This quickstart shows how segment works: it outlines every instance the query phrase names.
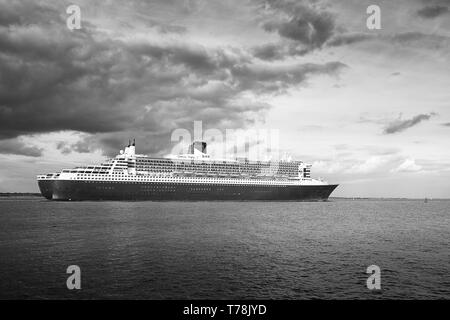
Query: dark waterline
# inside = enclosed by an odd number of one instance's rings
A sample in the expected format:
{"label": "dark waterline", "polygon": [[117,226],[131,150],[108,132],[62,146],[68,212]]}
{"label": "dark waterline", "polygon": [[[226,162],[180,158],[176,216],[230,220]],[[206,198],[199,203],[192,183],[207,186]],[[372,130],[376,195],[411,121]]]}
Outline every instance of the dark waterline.
{"label": "dark waterline", "polygon": [[[449,261],[450,221],[448,200],[433,200],[426,203],[422,200],[355,200],[337,199],[327,202],[54,202],[35,198],[0,198],[0,298],[7,299],[21,298],[32,299],[62,298],[185,299],[305,299],[318,298],[331,299],[410,298],[439,299],[450,298],[450,268]],[[70,292],[66,287],[66,268],[73,264],[81,266],[82,290]],[[381,267],[382,291],[368,291],[366,268],[373,263]]]}

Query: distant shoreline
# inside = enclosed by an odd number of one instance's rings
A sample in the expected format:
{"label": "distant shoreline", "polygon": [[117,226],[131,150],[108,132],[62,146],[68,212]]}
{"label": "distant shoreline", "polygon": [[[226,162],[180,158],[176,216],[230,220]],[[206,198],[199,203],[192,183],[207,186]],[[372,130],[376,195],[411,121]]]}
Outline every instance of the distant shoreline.
{"label": "distant shoreline", "polygon": [[8,192],[6,193],[0,193],[0,197],[20,197],[29,196],[36,197],[40,197],[43,196],[39,193],[30,193],[12,192]]}
{"label": "distant shoreline", "polygon": [[396,197],[389,198],[387,197],[329,197],[330,200],[387,200],[385,201],[392,200],[417,200],[424,201],[422,200],[426,199],[429,201],[444,200],[450,200],[450,198],[430,198],[426,197],[422,198],[416,198]]}

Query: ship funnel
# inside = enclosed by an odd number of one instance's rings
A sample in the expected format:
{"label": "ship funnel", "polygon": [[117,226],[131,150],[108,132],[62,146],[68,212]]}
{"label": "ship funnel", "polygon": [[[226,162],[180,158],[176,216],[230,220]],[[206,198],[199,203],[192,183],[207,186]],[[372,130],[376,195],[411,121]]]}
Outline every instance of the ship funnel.
{"label": "ship funnel", "polygon": [[129,148],[129,155],[134,156],[135,154],[135,139],[133,139],[133,143]]}
{"label": "ship funnel", "polygon": [[125,149],[123,153],[124,154],[127,156],[134,156],[135,154],[135,139],[133,139],[133,144],[131,144],[131,140],[129,140],[129,143],[127,147],[125,147]]}
{"label": "ship funnel", "polygon": [[205,142],[199,141],[195,141],[189,146],[189,150],[188,152],[189,154],[193,154],[197,153],[194,151],[200,152],[206,154],[207,152],[207,143]]}

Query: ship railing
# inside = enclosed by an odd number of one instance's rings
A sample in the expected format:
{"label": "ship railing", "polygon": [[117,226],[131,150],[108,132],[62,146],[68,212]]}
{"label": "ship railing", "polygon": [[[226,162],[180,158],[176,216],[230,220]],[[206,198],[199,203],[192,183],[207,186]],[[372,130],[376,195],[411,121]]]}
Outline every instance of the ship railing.
{"label": "ship railing", "polygon": [[59,177],[59,173],[51,173],[49,174],[43,174],[37,175],[37,179],[42,180],[49,179],[53,179]]}

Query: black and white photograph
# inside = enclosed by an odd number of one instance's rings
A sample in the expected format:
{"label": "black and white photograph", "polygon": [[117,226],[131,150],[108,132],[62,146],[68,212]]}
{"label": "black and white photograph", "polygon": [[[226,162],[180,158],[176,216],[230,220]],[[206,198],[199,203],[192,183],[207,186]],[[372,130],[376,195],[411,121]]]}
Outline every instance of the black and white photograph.
{"label": "black and white photograph", "polygon": [[223,318],[276,319],[276,301],[337,300],[450,300],[450,0],[441,0],[101,0],[0,0],[0,300],[156,300],[167,303],[167,319]]}

